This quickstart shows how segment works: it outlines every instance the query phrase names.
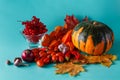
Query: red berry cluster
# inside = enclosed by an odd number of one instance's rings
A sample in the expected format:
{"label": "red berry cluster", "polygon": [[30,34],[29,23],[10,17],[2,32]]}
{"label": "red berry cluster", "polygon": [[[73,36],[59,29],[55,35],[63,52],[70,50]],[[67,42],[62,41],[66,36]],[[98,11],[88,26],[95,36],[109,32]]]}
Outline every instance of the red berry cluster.
{"label": "red berry cluster", "polygon": [[66,61],[68,61],[73,58],[78,59],[82,58],[81,57],[81,54],[77,51],[68,51],[67,53],[63,54],[62,52],[58,51],[57,52],[52,50],[49,50],[45,48],[36,48],[32,49],[33,54],[34,52],[35,60],[36,64],[40,67],[41,67],[47,64],[54,63],[60,63]]}
{"label": "red berry cluster", "polygon": [[23,34],[28,35],[36,35],[41,34],[47,32],[46,26],[41,22],[40,23],[40,19],[38,18],[35,17],[37,16],[33,16],[32,20],[30,21],[26,21],[21,23],[24,25],[25,25],[25,27],[23,31]]}
{"label": "red berry cluster", "polygon": [[76,58],[74,59],[78,60],[82,58],[82,56],[79,51],[73,50],[75,51],[70,51],[66,52],[65,57],[65,58],[68,62],[71,58]]}

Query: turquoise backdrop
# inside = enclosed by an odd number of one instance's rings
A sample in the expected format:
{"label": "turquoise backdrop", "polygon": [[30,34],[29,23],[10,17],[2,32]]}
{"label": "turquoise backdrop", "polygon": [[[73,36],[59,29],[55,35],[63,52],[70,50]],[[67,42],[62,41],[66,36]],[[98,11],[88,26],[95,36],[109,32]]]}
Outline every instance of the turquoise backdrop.
{"label": "turquoise backdrop", "polygon": [[64,24],[64,19],[66,15],[66,14],[70,15],[74,14],[80,21],[84,16],[88,16],[88,17],[93,20],[97,20],[103,22],[109,26],[113,30],[115,37],[114,45],[113,46],[109,52],[110,53],[116,54],[119,59],[120,55],[120,0],[0,0],[0,80],[120,80],[120,60],[115,61],[113,65],[109,68],[105,67],[101,65],[92,65],[86,66],[87,72],[80,73],[79,76],[75,77],[71,77],[67,74],[63,75],[56,75],[54,71],[55,71],[55,68],[51,67],[54,65],[49,65],[43,68],[37,67],[36,64],[32,63],[31,66],[27,67],[23,67],[19,68],[13,65],[9,66],[5,64],[6,60],[9,59],[13,62],[14,58],[20,56],[22,51],[28,47],[28,45],[24,38],[21,35],[19,31],[23,27],[20,22],[16,22],[19,21],[30,20],[33,15],[34,15],[40,18],[42,22],[46,24],[48,29],[48,33],[52,31],[53,30],[55,26]]}

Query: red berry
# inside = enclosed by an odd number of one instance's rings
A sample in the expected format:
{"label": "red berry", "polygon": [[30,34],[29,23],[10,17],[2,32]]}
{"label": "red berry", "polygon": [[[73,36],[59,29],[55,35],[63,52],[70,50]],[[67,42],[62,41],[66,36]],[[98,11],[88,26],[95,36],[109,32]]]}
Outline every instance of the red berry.
{"label": "red berry", "polygon": [[47,55],[48,54],[44,51],[40,51],[39,54],[40,57],[46,57]]}
{"label": "red berry", "polygon": [[64,57],[63,56],[59,56],[59,62],[64,62]]}
{"label": "red berry", "polygon": [[50,59],[51,58],[47,57],[42,61],[46,64],[50,63]]}
{"label": "red berry", "polygon": [[62,52],[58,52],[57,54],[56,52],[56,56],[60,56],[64,57],[64,54]]}
{"label": "red berry", "polygon": [[52,61],[54,62],[58,62],[58,56],[54,55],[52,57]]}
{"label": "red berry", "polygon": [[81,58],[81,54],[77,51],[73,51],[71,52],[73,56],[74,54],[75,59],[77,59],[77,60]]}
{"label": "red berry", "polygon": [[23,34],[28,36],[28,35],[30,36],[25,38],[28,38],[30,42],[34,42],[35,43],[39,41],[40,37],[41,36],[35,37],[31,37],[31,35],[34,36],[32,35],[37,35],[42,34],[46,32],[47,32],[46,26],[41,22],[40,23],[40,19],[35,16],[34,15],[31,21],[22,22],[22,25],[25,25],[25,27],[23,31]]}
{"label": "red berry", "polygon": [[68,62],[70,60],[71,56],[71,52],[69,51],[65,54],[65,58]]}
{"label": "red berry", "polygon": [[38,60],[36,63],[39,67],[43,67],[45,64],[42,60]]}

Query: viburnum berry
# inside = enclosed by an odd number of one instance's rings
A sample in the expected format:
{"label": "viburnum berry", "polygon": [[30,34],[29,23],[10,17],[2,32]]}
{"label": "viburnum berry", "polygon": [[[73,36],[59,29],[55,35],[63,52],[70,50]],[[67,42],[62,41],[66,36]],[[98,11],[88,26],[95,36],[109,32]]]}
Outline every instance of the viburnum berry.
{"label": "viburnum berry", "polygon": [[22,22],[22,25],[25,25],[25,27],[22,33],[24,34],[24,35],[30,42],[35,43],[39,42],[39,38],[40,40],[41,38],[46,31],[47,33],[46,25],[43,24],[40,20],[40,19],[35,16],[34,15],[31,21],[28,21]]}
{"label": "viburnum berry", "polygon": [[77,60],[81,58],[81,54],[77,51],[72,51],[71,54],[76,58],[74,59],[78,59]]}
{"label": "viburnum berry", "polygon": [[41,60],[37,60],[36,63],[39,67],[42,67],[46,64]]}
{"label": "viburnum berry", "polygon": [[32,51],[35,57],[39,57],[39,52],[40,52],[39,48],[33,48]]}
{"label": "viburnum berry", "polygon": [[51,58],[52,56],[52,61],[55,62],[64,62],[65,58],[64,60],[64,54],[62,52],[58,52],[58,53],[52,55]]}
{"label": "viburnum berry", "polygon": [[64,60],[64,56],[59,56],[59,62],[64,62],[65,58]]}
{"label": "viburnum berry", "polygon": [[52,57],[52,62],[58,62],[59,59],[58,56],[54,55]]}
{"label": "viburnum berry", "polygon": [[39,54],[40,57],[46,57],[47,56],[47,52],[43,51],[40,51]]}
{"label": "viburnum berry", "polygon": [[50,57],[45,57],[47,58],[44,58],[43,62],[46,64],[49,64],[50,62]]}
{"label": "viburnum berry", "polygon": [[66,61],[69,61],[71,57],[71,52],[69,50],[66,54],[65,52],[65,57]]}
{"label": "viburnum berry", "polygon": [[25,25],[25,27],[23,31],[24,34],[27,35],[36,35],[41,34],[47,32],[46,25],[44,25],[41,21],[40,23],[40,19],[35,16],[34,15],[31,21],[28,21],[22,22],[22,25]]}

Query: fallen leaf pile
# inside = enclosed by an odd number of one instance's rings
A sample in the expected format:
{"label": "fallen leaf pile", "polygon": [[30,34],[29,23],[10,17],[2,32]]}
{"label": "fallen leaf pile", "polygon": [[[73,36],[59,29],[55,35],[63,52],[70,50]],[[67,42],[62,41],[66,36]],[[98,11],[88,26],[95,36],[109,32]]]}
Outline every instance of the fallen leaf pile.
{"label": "fallen leaf pile", "polygon": [[117,58],[117,56],[116,55],[108,54],[104,54],[99,56],[94,56],[88,55],[90,56],[84,55],[81,56],[84,58],[77,60],[70,60],[74,63],[85,64],[93,64],[100,63],[104,65],[105,66],[110,67],[112,63],[112,61],[116,60]]}
{"label": "fallen leaf pile", "polygon": [[84,72],[85,70],[83,67],[83,65],[87,64],[85,65],[90,64],[95,64],[99,63],[105,65],[103,66],[110,67],[112,65],[112,61],[113,61],[117,59],[117,56],[116,55],[108,54],[104,54],[100,56],[83,55],[82,54],[82,58],[78,60],[72,59],[71,58],[70,62],[60,63],[55,65],[56,68],[58,68],[56,71],[57,74],[63,74],[68,73],[72,76],[76,76],[77,75],[81,72]]}
{"label": "fallen leaf pile", "polygon": [[112,63],[112,61],[116,60],[117,58],[117,56],[116,55],[108,54],[103,54],[105,55],[97,56],[85,56],[89,64],[100,63],[104,65],[105,66],[110,67]]}

